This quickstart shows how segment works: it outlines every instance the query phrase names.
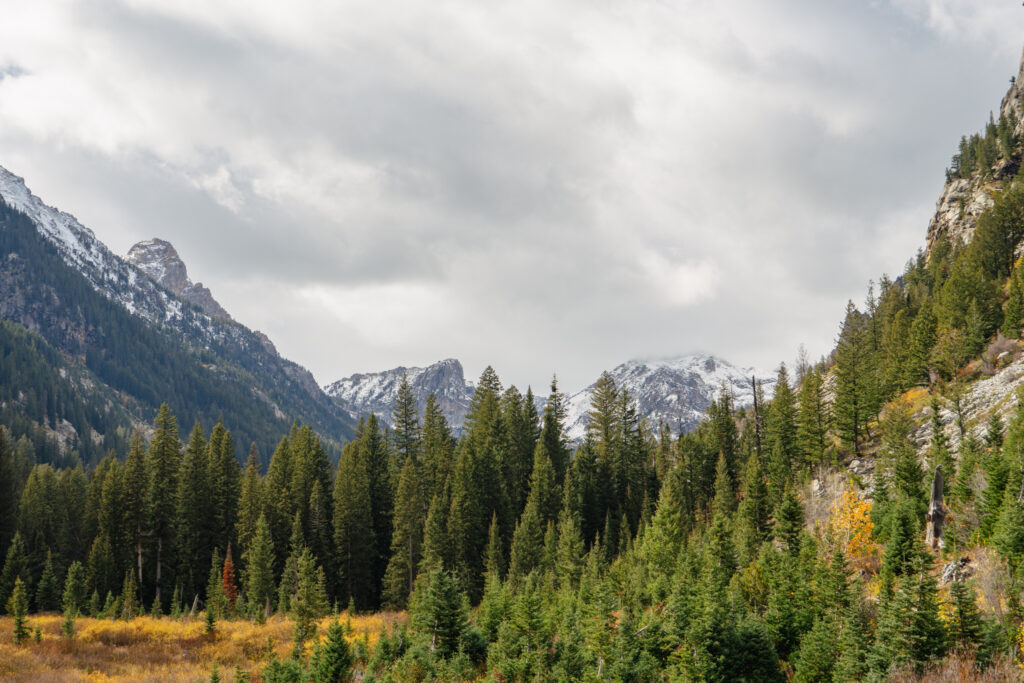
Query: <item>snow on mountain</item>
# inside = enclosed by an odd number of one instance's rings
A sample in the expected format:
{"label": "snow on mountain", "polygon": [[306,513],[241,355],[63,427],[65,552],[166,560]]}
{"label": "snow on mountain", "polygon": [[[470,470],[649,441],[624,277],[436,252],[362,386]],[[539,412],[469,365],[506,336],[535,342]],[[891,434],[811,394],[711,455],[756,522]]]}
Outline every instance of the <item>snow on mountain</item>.
{"label": "snow on mountain", "polygon": [[115,254],[74,216],[47,205],[29,190],[22,178],[0,166],[0,200],[24,214],[32,221],[41,236],[53,245],[64,262],[80,273],[96,291],[154,326],[163,327],[181,335],[183,342],[196,349],[210,349],[252,377],[254,395],[272,403],[275,410],[281,412],[283,405],[290,418],[310,420],[333,438],[350,434],[348,420],[324,394],[310,372],[297,364],[279,356],[267,337],[232,320],[212,298],[203,286],[189,282],[184,265],[174,252],[184,279],[181,291],[174,291],[177,284],[167,279],[169,267],[174,266],[169,251],[162,255],[168,258],[150,259],[154,252],[134,255],[144,270]]}
{"label": "snow on mountain", "polygon": [[[737,406],[747,406],[753,403],[752,376],[761,382],[769,397],[775,377],[752,368],[740,368],[712,355],[704,354],[691,354],[674,358],[641,360],[631,360],[609,371],[618,387],[627,391],[636,402],[639,414],[646,418],[651,428],[656,429],[659,423],[664,423],[676,434],[693,430],[704,417],[712,401],[725,385],[731,393]],[[567,397],[566,431],[570,440],[576,441],[584,439],[588,422],[591,396],[596,383]]]}
{"label": "snow on mountain", "polygon": [[[703,354],[693,354],[670,359],[629,361],[610,371],[618,387],[627,391],[636,402],[640,413],[654,430],[663,421],[675,434],[692,430],[704,417],[711,402],[725,385],[733,395],[736,405],[745,406],[752,404],[753,396],[750,380],[753,375],[763,384],[769,396],[775,377],[750,368],[740,368],[714,356]],[[325,386],[324,391],[355,418],[366,417],[372,412],[389,424],[403,373],[407,374],[421,412],[430,393],[435,393],[450,424],[457,430],[462,426],[473,394],[473,385],[465,380],[461,364],[456,359],[448,359],[426,367],[400,367],[383,372],[356,374]],[[571,441],[582,441],[585,435],[593,384],[567,397],[567,434]],[[544,398],[538,396],[538,410],[543,411]]]}
{"label": "snow on mountain", "polygon": [[323,389],[341,407],[358,419],[373,413],[385,422],[390,424],[393,406],[396,401],[403,374],[407,376],[416,398],[418,408],[422,415],[427,397],[433,392],[437,398],[441,409],[449,423],[456,431],[461,428],[473,394],[473,385],[465,380],[462,364],[457,359],[446,359],[425,367],[400,367],[381,372],[356,374],[328,385]]}

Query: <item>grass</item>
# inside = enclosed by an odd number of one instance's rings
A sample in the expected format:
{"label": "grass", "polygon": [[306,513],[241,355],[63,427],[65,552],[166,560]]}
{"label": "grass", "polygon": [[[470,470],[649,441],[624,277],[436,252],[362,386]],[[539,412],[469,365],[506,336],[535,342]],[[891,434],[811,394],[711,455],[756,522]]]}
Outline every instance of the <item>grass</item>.
{"label": "grass", "polygon": [[[61,636],[62,617],[54,613],[29,617],[29,630],[41,627],[42,641],[13,645],[11,618],[0,618],[0,681],[207,681],[214,665],[218,666],[222,680],[232,681],[235,667],[251,672],[259,671],[272,653],[282,660],[292,653],[293,621],[275,616],[262,625],[243,620],[218,621],[215,633],[206,634],[203,620],[139,617],[128,621],[82,618],[76,619],[76,635],[70,640]],[[382,630],[406,619],[404,613],[378,613],[351,617],[349,641],[365,639],[372,648]],[[319,637],[323,637],[332,618],[320,620]]]}

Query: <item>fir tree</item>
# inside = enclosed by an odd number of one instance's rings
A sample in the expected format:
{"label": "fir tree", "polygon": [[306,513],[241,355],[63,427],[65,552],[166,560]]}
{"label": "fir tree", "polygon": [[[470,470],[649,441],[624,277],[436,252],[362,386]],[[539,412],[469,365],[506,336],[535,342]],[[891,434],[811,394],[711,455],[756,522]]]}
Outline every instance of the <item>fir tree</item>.
{"label": "fir tree", "polygon": [[141,603],[138,596],[139,588],[135,580],[133,570],[126,571],[120,594],[120,616],[122,619],[129,620],[137,616],[141,613]]}
{"label": "fir tree", "polygon": [[385,603],[404,610],[414,586],[416,572],[421,556],[422,537],[424,525],[424,504],[422,498],[420,468],[414,455],[405,459],[399,479],[395,509],[394,528],[391,546],[391,555],[384,580],[385,589]]}
{"label": "fir tree", "polygon": [[826,437],[829,425],[828,407],[824,395],[824,390],[821,375],[815,370],[811,369],[807,373],[800,390],[797,418],[797,433],[796,437],[798,448],[804,462],[813,465],[823,461],[827,444]]}
{"label": "fir tree", "polygon": [[305,548],[300,555],[297,562],[298,583],[295,593],[291,600],[291,610],[295,623],[294,639],[297,653],[301,653],[306,641],[315,635],[316,631],[315,621],[327,613],[327,600],[323,570],[316,566],[315,557]]}
{"label": "fir tree", "polygon": [[787,490],[775,512],[775,535],[777,540],[784,545],[791,555],[796,555],[800,546],[799,540],[804,524],[804,514],[803,509],[798,499],[792,490]]}
{"label": "fir tree", "polygon": [[209,465],[207,444],[201,427],[198,421],[191,431],[179,474],[176,502],[175,525],[179,565],[178,576],[188,596],[200,589],[202,578],[201,568],[213,549],[212,541],[214,517],[212,505],[211,473]]}
{"label": "fir tree", "polygon": [[260,619],[266,616],[274,588],[273,560],[274,556],[273,543],[266,514],[260,514],[253,537],[244,554],[243,585],[251,614],[258,615]]}
{"label": "fir tree", "polygon": [[5,607],[8,614],[13,618],[13,639],[15,644],[19,644],[28,637],[29,633],[26,623],[26,615],[28,611],[28,605],[27,590],[24,583],[19,576],[15,578],[14,586],[10,597],[7,602]]}
{"label": "fir tree", "polygon": [[36,609],[39,611],[54,611],[59,607],[60,597],[60,590],[58,576],[54,566],[52,553],[48,549],[43,572],[37,585],[36,590]]}
{"label": "fir tree", "polygon": [[392,470],[393,480],[397,488],[401,471],[406,461],[410,459],[418,462],[421,434],[416,399],[406,373],[403,373],[396,400],[392,410],[392,418],[394,446],[394,452],[399,459]]}
{"label": "fir tree", "polygon": [[424,600],[412,616],[416,628],[430,638],[430,650],[441,658],[447,658],[457,652],[468,627],[465,604],[465,596],[459,592],[457,580],[447,571],[433,571],[428,578],[429,585]]}
{"label": "fir tree", "polygon": [[852,302],[848,303],[836,350],[836,363],[835,367],[836,387],[834,406],[834,416],[839,433],[845,444],[853,450],[855,455],[859,453],[860,441],[869,413],[870,369],[868,359],[868,341],[862,316]]}
{"label": "fir tree", "polygon": [[336,619],[328,627],[325,641],[317,647],[312,662],[313,677],[316,681],[326,683],[346,683],[351,680],[354,658],[345,636],[345,629]]}
{"label": "fir tree", "polygon": [[223,594],[228,612],[233,612],[235,608],[238,595],[238,591],[235,568],[233,562],[230,543],[229,542],[223,564],[221,590]]}
{"label": "fir tree", "polygon": [[238,519],[236,532],[243,559],[245,554],[248,550],[255,534],[259,518],[265,516],[263,482],[259,474],[259,455],[254,443],[248,457],[241,486],[241,491],[238,503]]}
{"label": "fir tree", "polygon": [[69,613],[73,616],[81,615],[87,606],[87,587],[85,570],[81,562],[75,561],[69,566],[66,576],[62,597],[62,606],[65,613]]}
{"label": "fir tree", "polygon": [[333,520],[334,524],[334,539],[338,563],[340,596],[344,601],[354,600],[358,608],[363,609],[376,604],[376,578],[374,573],[377,557],[377,543],[374,531],[370,476],[367,460],[368,450],[356,442],[350,442],[343,450],[335,479]]}
{"label": "fir tree", "polygon": [[125,538],[133,552],[136,575],[138,584],[143,586],[143,547],[149,531],[149,516],[148,502],[149,484],[147,478],[147,467],[145,446],[141,432],[137,431],[132,436],[123,471],[124,493],[121,503],[122,525]]}
{"label": "fir tree", "polygon": [[950,594],[953,610],[949,623],[949,638],[955,644],[956,648],[962,651],[972,651],[982,643],[984,632],[984,620],[976,604],[976,597],[973,588],[958,576],[950,586]]}
{"label": "fir tree", "polygon": [[175,499],[166,492],[176,490],[181,457],[176,419],[166,404],[162,404],[155,420],[155,431],[147,459],[148,475],[148,487],[147,506],[149,514],[149,526],[155,546],[155,596],[159,601],[163,584],[167,579],[165,567],[174,565],[167,559],[168,552],[173,546],[173,532],[175,517]]}

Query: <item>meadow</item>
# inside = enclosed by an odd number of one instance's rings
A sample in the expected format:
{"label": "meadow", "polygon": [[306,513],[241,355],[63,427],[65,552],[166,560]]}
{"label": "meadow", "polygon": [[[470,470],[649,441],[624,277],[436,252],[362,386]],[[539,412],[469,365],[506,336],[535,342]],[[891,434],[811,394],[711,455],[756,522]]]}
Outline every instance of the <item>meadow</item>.
{"label": "meadow", "polygon": [[[222,681],[235,681],[237,671],[255,676],[273,656],[283,660],[292,654],[294,621],[284,617],[272,617],[262,625],[243,620],[217,621],[215,632],[207,633],[202,618],[137,617],[129,620],[77,618],[75,636],[69,640],[61,634],[62,615],[42,614],[28,618],[29,630],[41,629],[39,643],[32,638],[18,645],[13,644],[11,617],[0,618],[0,680],[44,682],[84,681],[107,682],[136,681],[148,682],[209,680],[215,664]],[[348,637],[355,650],[371,651],[382,630],[405,621],[405,613],[385,612],[362,616],[341,616],[340,621],[350,625]],[[318,637],[306,643],[307,653],[323,637],[334,616],[319,620]]]}

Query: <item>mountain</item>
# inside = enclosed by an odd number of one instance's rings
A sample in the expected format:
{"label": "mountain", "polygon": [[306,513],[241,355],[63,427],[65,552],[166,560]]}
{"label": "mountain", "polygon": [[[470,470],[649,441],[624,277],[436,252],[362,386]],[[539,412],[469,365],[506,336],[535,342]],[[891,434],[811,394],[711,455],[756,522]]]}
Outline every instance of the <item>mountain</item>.
{"label": "mountain", "polygon": [[422,413],[428,395],[434,393],[450,426],[457,431],[461,428],[473,394],[473,385],[465,380],[462,364],[457,359],[446,359],[425,367],[400,367],[377,373],[356,374],[327,385],[324,389],[337,405],[358,419],[373,413],[389,424],[403,375],[407,376],[416,398],[418,409]]}
{"label": "mountain", "polygon": [[[636,402],[639,414],[646,419],[653,430],[662,422],[675,434],[688,432],[694,429],[704,417],[712,401],[720,392],[723,385],[729,389],[737,406],[749,406],[753,401],[751,378],[755,377],[763,384],[766,395],[770,397],[775,378],[752,368],[740,368],[712,355],[698,353],[673,358],[650,360],[631,360],[616,367],[609,372],[618,387],[627,391]],[[597,382],[569,396],[567,400],[568,413],[566,422],[567,434],[571,440],[582,440],[586,433],[592,392]]]}
{"label": "mountain", "polygon": [[196,306],[214,318],[229,318],[231,317],[213,297],[209,289],[201,283],[194,283],[189,279],[186,266],[171,243],[155,238],[140,242],[132,246],[126,257],[127,261],[142,271],[158,284],[182,299]]}
{"label": "mountain", "polygon": [[[750,380],[755,375],[763,384],[769,397],[775,378],[750,368],[739,368],[717,357],[705,354],[692,354],[669,359],[628,361],[610,371],[618,386],[628,391],[637,403],[640,414],[647,419],[652,429],[663,422],[676,434],[694,429],[704,416],[712,400],[725,384],[730,389],[738,406],[751,405],[753,398]],[[357,419],[373,413],[389,423],[403,373],[407,375],[421,412],[428,394],[435,393],[450,425],[457,430],[462,426],[473,395],[474,385],[466,381],[461,363],[455,359],[447,359],[425,367],[400,367],[384,372],[356,374],[328,385],[323,389],[338,405]],[[567,396],[567,434],[572,441],[584,439],[590,406],[590,397],[594,384]],[[544,397],[538,396],[538,409],[543,409]]]}
{"label": "mountain", "polygon": [[[207,429],[221,417],[234,431],[243,458],[252,440],[267,454],[294,419],[309,423],[327,440],[339,442],[353,436],[352,420],[320,388],[307,369],[281,357],[267,337],[215,312],[219,310],[186,292],[198,293],[172,246],[132,249],[139,266],[114,254],[73,216],[49,206],[31,192],[21,178],[0,167],[0,316],[38,335],[23,343],[44,343],[85,370],[127,409],[132,421],[125,429],[149,423],[160,403],[167,402],[178,415],[183,433],[198,419]],[[89,425],[78,423],[67,445],[84,449],[85,439],[104,440]],[[63,408],[53,404],[47,408],[48,422]]]}

